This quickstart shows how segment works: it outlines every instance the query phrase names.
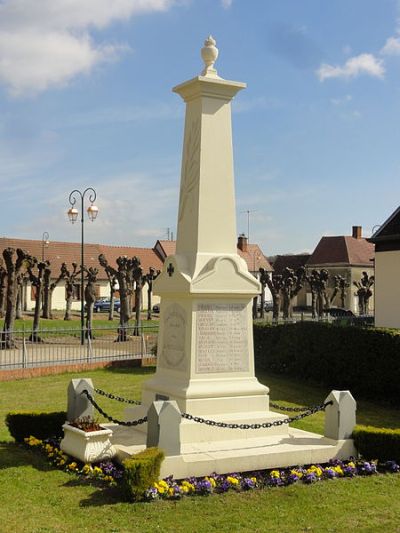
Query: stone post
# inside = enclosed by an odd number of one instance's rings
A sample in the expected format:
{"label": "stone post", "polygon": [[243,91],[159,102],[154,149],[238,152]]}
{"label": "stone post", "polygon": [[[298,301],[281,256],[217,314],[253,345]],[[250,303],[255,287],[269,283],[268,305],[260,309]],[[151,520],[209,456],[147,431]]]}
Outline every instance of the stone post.
{"label": "stone post", "polygon": [[181,451],[180,434],[180,424],[182,420],[181,413],[175,401],[156,401],[152,403],[147,415],[148,419],[147,426],[147,447],[151,447],[156,446],[163,450],[166,456],[180,455]]}
{"label": "stone post", "polygon": [[82,390],[87,390],[92,396],[94,393],[94,387],[91,379],[85,378],[79,379],[72,379],[68,387],[68,395],[67,418],[68,422],[84,416],[93,416],[94,409],[92,405],[89,401],[86,395],[82,394]]}
{"label": "stone post", "polygon": [[350,439],[356,422],[356,402],[355,400],[349,391],[339,391],[333,390],[325,400],[325,402],[332,401],[334,405],[327,406],[325,413],[325,425],[324,436],[334,440]]}

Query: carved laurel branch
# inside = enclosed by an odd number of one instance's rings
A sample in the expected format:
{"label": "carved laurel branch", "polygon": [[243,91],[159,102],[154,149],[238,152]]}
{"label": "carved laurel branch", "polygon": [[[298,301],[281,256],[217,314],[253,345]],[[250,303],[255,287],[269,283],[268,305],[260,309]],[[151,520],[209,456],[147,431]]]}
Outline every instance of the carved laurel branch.
{"label": "carved laurel branch", "polygon": [[182,180],[181,197],[180,207],[178,220],[181,221],[184,215],[187,205],[197,181],[197,170],[199,166],[200,142],[199,144],[200,136],[200,119],[198,118],[192,122],[189,132],[185,148]]}

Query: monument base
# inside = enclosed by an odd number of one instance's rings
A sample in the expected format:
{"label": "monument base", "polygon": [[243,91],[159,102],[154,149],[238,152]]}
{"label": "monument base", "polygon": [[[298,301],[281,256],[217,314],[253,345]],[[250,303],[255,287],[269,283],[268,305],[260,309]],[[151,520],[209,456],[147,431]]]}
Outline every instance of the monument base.
{"label": "monument base", "polygon": [[[277,435],[229,440],[183,444],[179,455],[166,455],[161,467],[160,477],[164,478],[171,475],[176,479],[180,479],[192,476],[200,477],[209,475],[213,473],[222,474],[234,472],[245,472],[273,468],[280,468],[301,465],[325,463],[332,459],[347,459],[352,456],[357,456],[352,439],[335,440],[316,434],[289,427],[287,435]],[[121,462],[126,458],[146,448],[145,435],[141,432],[134,429],[118,428],[113,427],[113,436],[112,441],[117,452],[116,459]]]}

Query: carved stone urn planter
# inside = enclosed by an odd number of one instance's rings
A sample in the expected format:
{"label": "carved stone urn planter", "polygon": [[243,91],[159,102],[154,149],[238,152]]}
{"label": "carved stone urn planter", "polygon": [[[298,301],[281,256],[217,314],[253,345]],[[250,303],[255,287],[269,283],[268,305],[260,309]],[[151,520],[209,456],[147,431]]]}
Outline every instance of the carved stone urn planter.
{"label": "carved stone urn planter", "polygon": [[110,439],[113,433],[111,429],[104,428],[97,431],[84,431],[65,422],[63,426],[64,436],[60,444],[61,449],[67,454],[85,463],[95,463],[104,460],[111,459],[115,456],[116,451],[111,443]]}

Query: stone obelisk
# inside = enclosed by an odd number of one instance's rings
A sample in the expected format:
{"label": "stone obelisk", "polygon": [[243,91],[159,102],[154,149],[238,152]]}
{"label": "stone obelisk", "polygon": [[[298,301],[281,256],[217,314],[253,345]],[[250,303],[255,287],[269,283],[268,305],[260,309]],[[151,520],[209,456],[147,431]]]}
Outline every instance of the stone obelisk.
{"label": "stone obelisk", "polygon": [[[218,54],[215,41],[210,35],[201,51],[205,66],[200,75],[173,88],[186,102],[186,110],[179,206],[176,253],[166,259],[163,271],[154,283],[154,291],[161,296],[161,307],[157,370],[155,376],[144,385],[143,402],[146,406],[158,399],[175,400],[181,411],[195,415],[235,421],[265,420],[269,407],[268,389],[255,378],[252,325],[252,299],[261,291],[259,283],[248,271],[246,263],[237,253],[231,114],[231,101],[238,92],[246,87],[245,83],[223,80],[213,66]],[[270,412],[271,417],[283,418]]]}
{"label": "stone obelisk", "polygon": [[345,411],[354,412],[354,400],[348,392],[334,391],[328,398],[333,400],[333,407],[327,414],[327,429],[325,437],[288,427],[288,417],[269,411],[269,390],[255,379],[252,326],[252,299],[261,290],[258,281],[248,273],[246,263],[237,255],[231,119],[231,100],[246,84],[221,79],[213,67],[218,54],[214,39],[210,35],[201,51],[205,67],[200,75],[174,88],[186,103],[186,111],[176,253],[166,259],[163,271],[154,283],[154,290],[162,297],[156,374],[143,386],[142,406],[126,409],[126,418],[131,421],[148,415],[148,424],[116,431],[114,441],[120,460],[148,446],[158,446],[164,450],[166,456],[161,469],[161,477],[172,475],[178,478],[236,471],[243,472],[262,468],[324,462],[334,457],[345,458],[355,452],[350,436],[354,420]]}

